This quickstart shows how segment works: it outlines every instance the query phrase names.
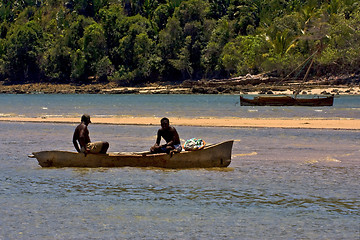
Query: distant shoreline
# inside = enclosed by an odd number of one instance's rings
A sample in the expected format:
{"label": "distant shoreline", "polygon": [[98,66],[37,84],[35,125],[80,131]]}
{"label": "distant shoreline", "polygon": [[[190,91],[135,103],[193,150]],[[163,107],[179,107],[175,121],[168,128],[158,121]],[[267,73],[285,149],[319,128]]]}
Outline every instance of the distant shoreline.
{"label": "distant shoreline", "polygon": [[[244,128],[273,128],[296,129],[322,129],[345,130],[360,130],[360,119],[326,119],[304,118],[292,118],[288,119],[276,118],[182,118],[172,117],[170,120],[171,124],[175,126],[186,126],[209,127],[221,127]],[[160,126],[159,118],[151,117],[125,117],[99,118],[93,117],[91,120],[93,125],[94,124],[126,125]],[[5,122],[21,122],[44,123],[64,123],[68,124],[79,123],[79,118],[58,118],[52,117],[44,118],[38,117],[34,118],[22,117],[0,117],[0,121]]]}
{"label": "distant shoreline", "polygon": [[[101,84],[85,84],[81,85],[67,84],[34,83],[7,85],[0,81],[0,93],[7,94],[291,94],[298,89],[298,84],[294,83],[287,83],[284,85],[274,85],[270,82],[257,83],[262,79],[256,78],[253,81],[245,79],[236,79],[213,80],[205,81],[185,81],[179,84],[149,84],[145,86],[129,87],[121,87],[113,83]],[[323,94],[346,95],[356,95],[360,94],[360,88],[358,84],[350,84],[334,85],[324,84],[320,82],[309,82],[301,88],[300,95],[318,95]]]}

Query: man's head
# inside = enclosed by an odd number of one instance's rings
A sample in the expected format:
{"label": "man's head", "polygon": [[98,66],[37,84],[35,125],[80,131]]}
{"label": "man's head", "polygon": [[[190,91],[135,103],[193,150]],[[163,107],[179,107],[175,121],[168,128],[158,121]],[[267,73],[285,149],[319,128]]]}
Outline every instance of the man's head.
{"label": "man's head", "polygon": [[90,116],[91,115],[85,114],[81,117],[81,121],[85,123],[86,125],[90,123],[91,123]]}
{"label": "man's head", "polygon": [[164,130],[165,129],[169,128],[169,119],[165,117],[161,119],[161,126]]}

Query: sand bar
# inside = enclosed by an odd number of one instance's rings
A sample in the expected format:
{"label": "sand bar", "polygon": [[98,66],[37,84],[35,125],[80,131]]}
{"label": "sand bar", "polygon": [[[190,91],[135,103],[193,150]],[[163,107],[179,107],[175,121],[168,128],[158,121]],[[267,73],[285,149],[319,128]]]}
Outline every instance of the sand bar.
{"label": "sand bar", "polygon": [[[326,119],[298,118],[285,119],[279,118],[280,119],[270,118],[204,118],[184,118],[170,117],[170,123],[175,126],[190,126],[213,127],[224,127],[247,128],[281,128],[304,129],[336,129],[360,130],[360,119]],[[92,124],[132,125],[155,125],[160,126],[160,118],[150,117],[113,117],[109,118],[91,117]],[[11,122],[57,123],[80,123],[80,118],[72,118],[46,117],[48,118],[40,117],[33,118],[25,117],[0,117],[0,121]]]}

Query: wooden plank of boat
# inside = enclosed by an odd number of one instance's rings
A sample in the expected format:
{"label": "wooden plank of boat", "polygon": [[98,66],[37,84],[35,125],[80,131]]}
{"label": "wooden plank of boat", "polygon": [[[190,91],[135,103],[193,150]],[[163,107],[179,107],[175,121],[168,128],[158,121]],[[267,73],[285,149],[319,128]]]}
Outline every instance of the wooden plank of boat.
{"label": "wooden plank of boat", "polygon": [[332,95],[331,96],[312,98],[296,98],[297,104],[299,106],[333,106],[334,96]]}
{"label": "wooden plank of boat", "polygon": [[243,106],[331,106],[333,105],[334,97],[332,94],[331,96],[308,98],[296,98],[289,96],[279,96],[273,95],[275,96],[259,96],[252,98],[254,99],[245,98],[242,96],[240,96],[240,105]]}
{"label": "wooden plank of boat", "polygon": [[78,153],[66,151],[48,151],[34,152],[33,155],[38,160],[40,167],[86,167],[90,168],[99,167],[149,167],[170,168],[174,169],[179,168],[201,168],[226,167],[230,164],[233,140],[205,146],[203,149],[195,151],[183,151],[179,153],[169,154],[164,153],[156,154],[150,154],[145,152],[141,153],[119,153],[97,154],[89,154],[85,157],[84,153]]}

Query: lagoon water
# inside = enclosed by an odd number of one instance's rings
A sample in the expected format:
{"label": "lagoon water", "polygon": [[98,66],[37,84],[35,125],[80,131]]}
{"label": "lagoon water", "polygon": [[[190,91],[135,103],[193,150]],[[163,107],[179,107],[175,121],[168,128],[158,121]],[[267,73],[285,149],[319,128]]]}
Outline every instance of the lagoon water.
{"label": "lagoon water", "polygon": [[[102,168],[94,169],[62,168],[40,168],[35,159],[26,157],[30,152],[53,149],[73,150],[71,139],[76,124],[12,123],[0,121],[0,239],[253,239],[359,239],[360,235],[360,146],[360,132],[349,130],[326,130],[255,128],[213,128],[176,126],[182,140],[194,137],[202,137],[208,144],[230,139],[235,139],[231,165],[225,169],[168,170],[152,168]],[[99,116],[141,116],[172,117],[176,116],[199,117],[303,117],[360,118],[360,98],[355,96],[335,99],[335,106],[323,108],[239,107],[238,96],[224,95],[15,95],[0,95],[0,116],[80,116],[84,112]],[[154,143],[157,126],[124,126],[91,124],[89,128],[92,141],[105,140],[110,142],[110,151],[145,151]]]}
{"label": "lagoon water", "polygon": [[82,95],[72,94],[32,94],[26,95],[0,94],[0,117],[5,116],[9,116],[44,117],[48,116],[67,117],[75,117],[85,112],[93,116],[99,117],[126,116],[142,116],[147,117],[151,116],[160,117],[166,116],[173,117],[224,117],[271,118],[275,117],[290,118],[296,117],[307,118],[360,118],[360,96],[356,95],[336,97],[334,103],[333,107],[253,107],[239,106],[239,95],[140,95],[133,94],[115,95],[92,95],[86,94]]}

